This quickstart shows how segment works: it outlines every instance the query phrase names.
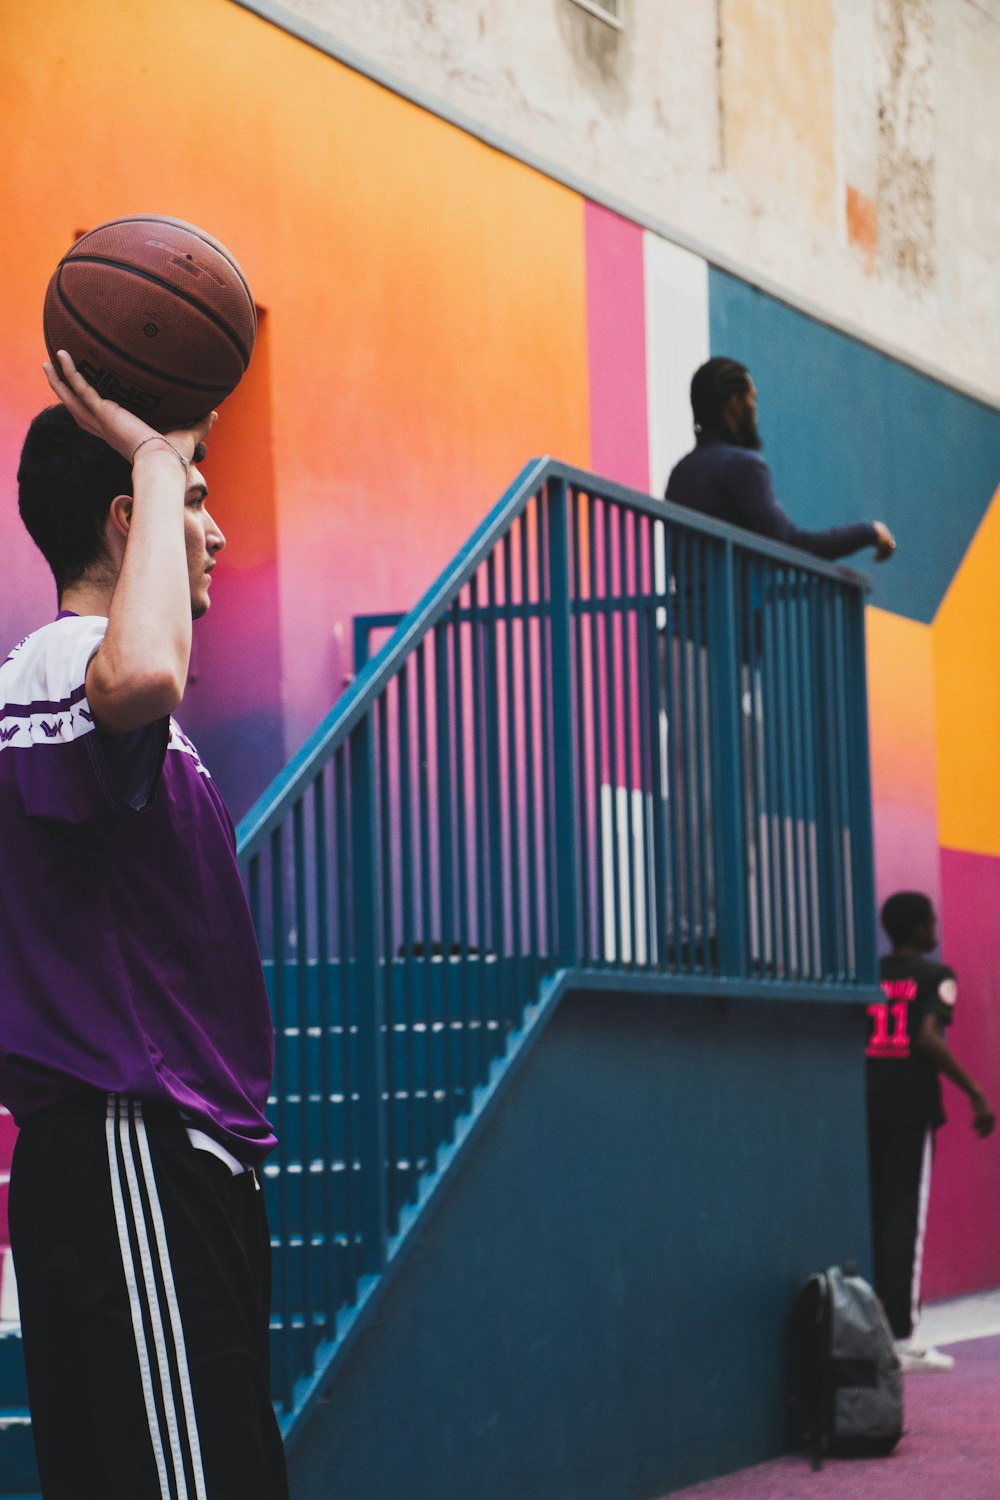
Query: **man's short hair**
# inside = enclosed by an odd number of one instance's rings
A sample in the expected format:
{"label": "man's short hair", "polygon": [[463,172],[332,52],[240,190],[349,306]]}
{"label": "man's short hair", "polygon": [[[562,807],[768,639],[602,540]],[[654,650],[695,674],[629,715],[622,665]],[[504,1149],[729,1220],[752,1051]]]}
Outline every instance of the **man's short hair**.
{"label": "man's short hair", "polygon": [[132,495],[131,465],[102,440],[82,430],[63,405],[43,409],[32,421],[23,446],[18,471],[19,510],[25,526],[51,568],[59,593],[79,580],[96,563],[105,557],[104,529],[111,501],[118,495]]}
{"label": "man's short hair", "polygon": [[744,365],[727,357],[714,356],[696,370],[691,382],[690,395],[695,428],[699,431],[719,426],[726,402],[733,394],[744,395],[750,388],[750,373]]}
{"label": "man's short hair", "polygon": [[918,928],[934,919],[933,904],[926,894],[913,891],[900,891],[887,898],[881,910],[880,917],[883,928],[894,944],[902,944],[912,937]]}

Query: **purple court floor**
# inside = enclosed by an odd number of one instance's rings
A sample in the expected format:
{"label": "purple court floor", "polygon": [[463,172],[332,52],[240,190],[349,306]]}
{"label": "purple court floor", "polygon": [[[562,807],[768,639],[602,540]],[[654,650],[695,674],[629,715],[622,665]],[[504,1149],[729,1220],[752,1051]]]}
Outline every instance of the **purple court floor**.
{"label": "purple court floor", "polygon": [[[871,1460],[827,1460],[822,1470],[814,1473],[806,1459],[786,1457],[674,1493],[669,1500],[1000,1500],[1000,1331],[995,1331],[995,1320],[981,1321],[973,1337],[965,1327],[953,1330],[962,1342],[945,1342],[945,1327],[933,1333],[933,1342],[956,1357],[955,1370],[944,1374],[916,1374],[905,1377],[905,1432],[892,1456]],[[921,1338],[930,1331],[921,1325]],[[982,1336],[987,1327],[993,1336]]]}

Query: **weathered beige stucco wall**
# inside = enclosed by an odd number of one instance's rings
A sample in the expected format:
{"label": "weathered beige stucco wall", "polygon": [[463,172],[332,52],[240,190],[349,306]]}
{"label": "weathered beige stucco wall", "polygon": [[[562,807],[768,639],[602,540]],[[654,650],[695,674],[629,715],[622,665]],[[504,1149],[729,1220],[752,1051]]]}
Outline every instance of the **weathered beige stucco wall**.
{"label": "weathered beige stucco wall", "polygon": [[994,261],[1000,234],[1000,0],[625,0],[625,26],[620,32],[566,0],[279,0],[283,9],[534,153],[754,274],[954,380],[1000,402],[1000,283]]}

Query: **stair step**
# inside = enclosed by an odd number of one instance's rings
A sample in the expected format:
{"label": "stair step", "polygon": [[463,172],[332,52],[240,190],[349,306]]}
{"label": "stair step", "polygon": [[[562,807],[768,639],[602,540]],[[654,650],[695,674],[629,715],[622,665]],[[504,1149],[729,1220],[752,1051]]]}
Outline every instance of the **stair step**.
{"label": "stair step", "polygon": [[26,1406],[0,1407],[0,1496],[7,1500],[12,1496],[22,1496],[38,1493],[39,1480],[31,1432],[30,1415]]}
{"label": "stair step", "polygon": [[[11,1408],[27,1408],[28,1401],[27,1388],[20,1331],[17,1326],[4,1330],[0,1324],[0,1410]],[[0,1477],[4,1473],[0,1467]]]}

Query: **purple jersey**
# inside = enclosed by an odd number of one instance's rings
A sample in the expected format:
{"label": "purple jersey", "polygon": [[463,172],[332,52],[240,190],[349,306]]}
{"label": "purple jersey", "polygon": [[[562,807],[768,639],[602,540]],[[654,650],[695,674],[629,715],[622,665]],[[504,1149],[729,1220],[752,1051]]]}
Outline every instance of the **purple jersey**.
{"label": "purple jersey", "polygon": [[101,737],[94,729],[85,694],[85,672],[107,629],[107,619],[69,615],[33,633],[0,666],[0,1100],[19,1121],[84,1087],[173,1104],[247,1165],[257,1165],[276,1143],[264,1112],[273,1067],[273,1030],[257,946],[238,870],[231,819],[195,748],[171,719],[130,736]]}

